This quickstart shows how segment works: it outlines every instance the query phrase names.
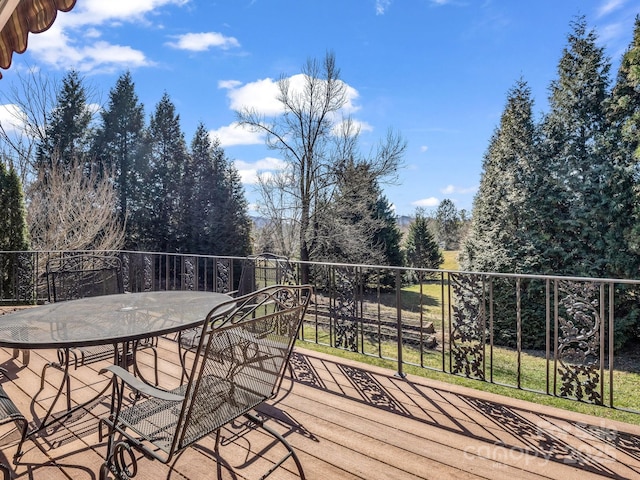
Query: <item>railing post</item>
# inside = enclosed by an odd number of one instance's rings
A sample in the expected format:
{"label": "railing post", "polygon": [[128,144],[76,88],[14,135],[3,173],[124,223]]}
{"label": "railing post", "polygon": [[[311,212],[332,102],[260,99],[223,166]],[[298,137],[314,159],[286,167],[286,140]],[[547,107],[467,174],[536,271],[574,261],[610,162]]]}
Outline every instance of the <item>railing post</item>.
{"label": "railing post", "polygon": [[397,361],[398,367],[395,376],[402,378],[406,377],[406,375],[403,371],[403,349],[402,326],[402,306],[401,283],[401,270],[396,268],[396,298],[397,332]]}

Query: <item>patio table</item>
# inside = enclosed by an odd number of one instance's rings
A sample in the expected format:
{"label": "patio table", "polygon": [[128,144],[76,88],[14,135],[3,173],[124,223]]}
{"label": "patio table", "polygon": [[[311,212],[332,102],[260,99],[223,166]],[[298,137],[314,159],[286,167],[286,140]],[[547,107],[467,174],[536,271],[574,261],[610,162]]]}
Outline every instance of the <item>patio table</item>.
{"label": "patio table", "polygon": [[[201,324],[213,308],[232,297],[220,293],[185,291],[157,291],[155,292],[129,293],[100,296],[43,305],[18,311],[2,317],[0,321],[0,346],[16,349],[63,349],[67,351],[66,359],[61,359],[64,374],[63,381],[52,404],[38,426],[28,434],[31,435],[47,427],[54,422],[66,418],[79,408],[86,406],[89,402],[71,407],[67,390],[67,411],[56,415],[49,424],[48,421],[69,377],[69,348],[113,344],[117,357],[120,344],[124,353],[129,344],[136,341],[176,332]],[[96,398],[105,392],[107,387]]]}

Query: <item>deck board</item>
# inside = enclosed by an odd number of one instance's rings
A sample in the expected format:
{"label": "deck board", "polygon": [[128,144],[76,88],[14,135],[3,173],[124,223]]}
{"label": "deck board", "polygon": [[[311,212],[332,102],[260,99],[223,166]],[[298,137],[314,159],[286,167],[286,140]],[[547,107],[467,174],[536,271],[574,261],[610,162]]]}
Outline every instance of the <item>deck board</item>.
{"label": "deck board", "polygon": [[[260,413],[268,418],[268,424],[287,438],[297,451],[309,480],[340,479],[350,480],[425,479],[540,479],[587,480],[601,478],[624,479],[640,478],[640,427],[569,412],[409,375],[403,379],[396,377],[391,371],[298,348],[292,361],[294,378],[287,377],[278,398],[260,408]],[[189,479],[212,478],[244,480],[256,478],[283,453],[281,447],[271,449],[272,438],[259,431],[246,431],[240,424],[222,429],[223,440],[219,456],[215,456],[213,436],[203,439],[198,448],[188,449],[169,466],[141,458],[137,479]],[[108,400],[105,396],[92,410],[65,422],[63,426],[26,443],[21,465],[15,466],[14,479],[59,479],[96,480],[106,446],[98,437],[97,418],[108,412]],[[41,415],[53,396],[61,373],[49,368],[45,389],[39,393],[41,367],[55,359],[55,351],[32,351],[29,366],[23,366],[20,358],[13,360],[10,350],[0,349],[0,365],[9,371],[9,380],[3,380],[3,386],[28,418]],[[88,398],[105,385],[107,378],[97,373],[106,363],[86,366],[72,372],[73,401]],[[158,346],[161,385],[171,387],[179,382],[180,370],[175,342],[162,338]],[[0,462],[10,460],[15,450],[18,433],[8,425],[0,427]],[[298,478],[290,459],[269,478],[288,480]],[[139,358],[144,374],[151,378],[152,359],[149,351],[142,351]]]}

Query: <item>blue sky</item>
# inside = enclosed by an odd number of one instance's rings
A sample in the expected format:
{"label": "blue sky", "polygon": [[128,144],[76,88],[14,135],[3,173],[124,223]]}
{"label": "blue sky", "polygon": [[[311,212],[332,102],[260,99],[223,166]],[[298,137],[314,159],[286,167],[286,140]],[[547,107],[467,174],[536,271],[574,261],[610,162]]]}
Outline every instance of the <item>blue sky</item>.
{"label": "blue sky", "polygon": [[175,104],[188,143],[200,121],[216,136],[242,175],[249,202],[258,201],[253,187],[257,173],[276,170],[283,165],[276,151],[268,151],[260,137],[234,128],[235,109],[248,105],[266,112],[274,112],[274,84],[281,75],[295,76],[309,57],[321,59],[329,49],[335,53],[342,80],[349,86],[348,112],[360,124],[363,153],[369,153],[391,128],[400,133],[409,143],[398,185],[384,185],[384,192],[400,216],[413,214],[418,205],[432,210],[445,197],[454,201],[458,208],[470,210],[479,182],[483,155],[504,107],[507,92],[521,76],[531,86],[537,115],[546,111],[548,86],[556,76],[557,64],[576,15],[585,15],[589,26],[595,29],[612,62],[613,79],[620,59],[632,39],[634,19],[640,12],[638,0],[147,0],[79,0],[72,12],[60,14],[50,31],[30,36],[28,52],[16,56],[0,82],[0,89],[6,89],[31,67],[60,78],[69,67],[80,71],[92,91],[101,93],[94,101],[105,104],[118,76],[129,69],[148,118],[165,91]]}

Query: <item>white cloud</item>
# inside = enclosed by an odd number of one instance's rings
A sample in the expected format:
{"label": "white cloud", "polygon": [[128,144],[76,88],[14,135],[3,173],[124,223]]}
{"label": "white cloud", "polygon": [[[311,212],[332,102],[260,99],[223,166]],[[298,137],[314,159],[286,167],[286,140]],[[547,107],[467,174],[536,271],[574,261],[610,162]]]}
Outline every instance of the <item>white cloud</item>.
{"label": "white cloud", "polygon": [[237,122],[234,122],[227,126],[220,127],[219,129],[209,131],[209,135],[212,139],[217,138],[220,142],[220,147],[227,147],[237,145],[249,145],[264,144],[264,134],[257,132],[252,132],[247,129],[240,126]]}
{"label": "white cloud", "polygon": [[219,81],[218,82],[218,88],[223,89],[232,89],[238,87],[243,83],[237,80],[221,80]]}
{"label": "white cloud", "polygon": [[216,32],[204,32],[200,33],[188,33],[177,37],[177,42],[168,42],[167,45],[177,49],[192,51],[206,51],[213,47],[220,48],[224,50],[235,47],[239,47],[240,45],[237,39],[233,37],[228,37]]}
{"label": "white cloud", "polygon": [[441,193],[445,195],[456,194],[466,194],[475,193],[477,189],[477,186],[469,187],[460,187],[449,184],[445,188],[441,189]]}
{"label": "white cloud", "polygon": [[422,199],[412,202],[412,205],[419,207],[433,207],[438,206],[440,202],[438,198],[434,197],[427,197],[429,198]]}
{"label": "white cloud", "polygon": [[605,45],[624,37],[628,32],[628,25],[622,22],[618,22],[616,23],[612,23],[599,27],[598,32],[598,37],[599,43]]}
{"label": "white cloud", "polygon": [[272,157],[267,157],[252,163],[240,160],[236,160],[234,163],[237,169],[253,169],[261,171],[276,171],[283,170],[287,167],[287,163],[280,159]]}
{"label": "white cloud", "polygon": [[25,114],[17,104],[5,104],[0,106],[0,123],[5,131],[18,133],[23,131],[27,119]]}
{"label": "white cloud", "polygon": [[85,0],[78,3],[75,9],[71,12],[67,14],[61,14],[56,21],[59,21],[70,27],[80,27],[88,25],[101,25],[107,23],[134,23],[146,22],[146,16],[152,14],[162,7],[173,5],[181,6],[187,4],[190,0]]}
{"label": "white cloud", "polygon": [[254,169],[240,169],[236,167],[241,181],[243,185],[254,185],[258,183],[258,171]]}
{"label": "white cloud", "polygon": [[428,146],[424,145],[420,147],[420,151],[423,153],[427,151],[428,150]]}
{"label": "white cloud", "polygon": [[391,3],[391,0],[376,0],[376,15],[383,15]]}
{"label": "white cloud", "polygon": [[626,0],[606,0],[598,9],[597,16],[602,17],[607,15],[623,6]]}
{"label": "white cloud", "polygon": [[189,0],[87,0],[80,2],[71,12],[59,14],[53,26],[45,33],[29,36],[29,51],[41,62],[60,69],[74,68],[82,72],[97,73],[154,65],[143,52],[126,45],[115,45],[98,39],[102,36],[99,27],[106,26],[112,27],[127,23],[150,24],[149,17],[157,13],[159,8],[171,5],[181,6],[187,4]]}
{"label": "white cloud", "polygon": [[[230,102],[230,108],[236,111],[240,111],[246,108],[254,109],[257,113],[270,116],[282,114],[283,110],[282,104],[277,99],[279,92],[278,81],[271,78],[266,78],[245,84],[232,80],[228,80],[218,83],[219,88],[227,89]],[[355,104],[355,100],[358,98],[359,94],[355,88],[345,84],[346,94],[346,102],[340,113],[346,116],[358,111],[361,108]],[[305,78],[304,74],[297,74],[288,78],[290,90],[294,94],[303,92],[305,84]]]}
{"label": "white cloud", "polygon": [[364,132],[370,132],[374,130],[372,126],[367,122],[351,119],[349,120],[350,126],[346,121],[342,121],[337,123],[333,126],[332,133],[334,135],[339,135],[347,133],[350,135],[357,133]]}
{"label": "white cloud", "polygon": [[235,159],[234,164],[240,176],[242,183],[246,185],[253,185],[258,183],[259,178],[267,179],[272,176],[273,176],[276,171],[284,170],[287,166],[286,162],[276,158],[270,157],[266,157],[253,163]]}
{"label": "white cloud", "polygon": [[277,82],[270,78],[266,78],[245,84],[238,84],[234,87],[230,87],[228,82],[225,87],[228,91],[227,95],[230,101],[230,108],[237,111],[247,108],[255,109],[258,112],[265,115],[277,115],[283,112],[281,103],[277,100],[278,90]]}

